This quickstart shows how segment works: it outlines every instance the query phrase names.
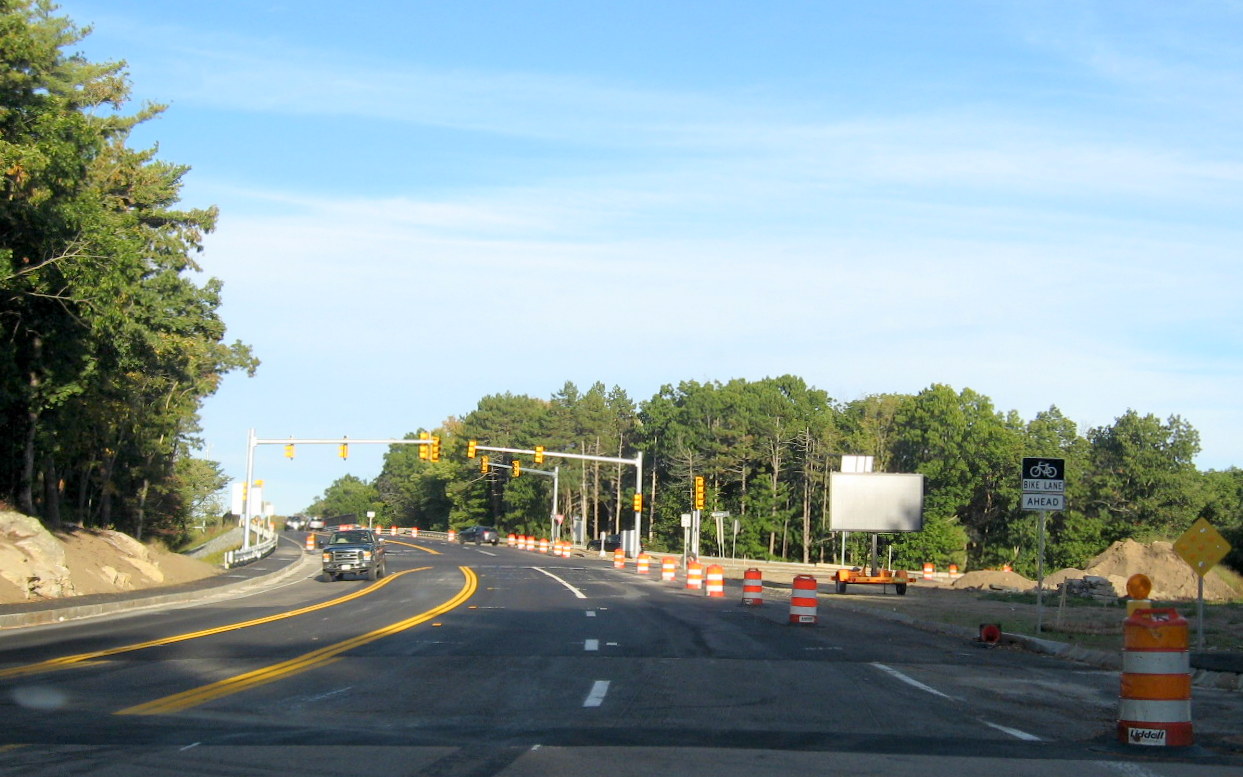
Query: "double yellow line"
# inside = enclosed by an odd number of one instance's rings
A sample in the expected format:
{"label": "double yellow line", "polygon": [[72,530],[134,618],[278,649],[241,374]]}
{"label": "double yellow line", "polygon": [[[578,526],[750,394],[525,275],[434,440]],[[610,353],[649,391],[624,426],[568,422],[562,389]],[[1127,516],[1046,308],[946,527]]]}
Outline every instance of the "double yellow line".
{"label": "double yellow line", "polygon": [[374,584],[353,593],[321,603],[273,615],[204,630],[166,637],[144,642],[46,660],[41,662],[0,670],[0,679],[38,674],[65,668],[85,662],[120,654],[196,639],[282,620],[344,603],[369,594],[390,583],[402,575],[425,570],[431,567],[422,567],[389,575]]}
{"label": "double yellow line", "polygon": [[465,584],[455,596],[434,608],[412,617],[297,657],[190,690],[119,710],[117,715],[153,715],[173,713],[225,696],[292,676],[333,662],[343,653],[405,630],[458,607],[474,594],[478,586],[478,578],[469,567],[459,567],[465,578]]}

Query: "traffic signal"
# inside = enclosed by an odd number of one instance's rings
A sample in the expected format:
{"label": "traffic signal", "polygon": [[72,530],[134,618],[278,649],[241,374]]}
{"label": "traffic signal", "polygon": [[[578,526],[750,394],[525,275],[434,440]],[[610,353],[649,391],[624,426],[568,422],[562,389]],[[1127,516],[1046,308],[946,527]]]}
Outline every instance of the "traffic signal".
{"label": "traffic signal", "polygon": [[[419,447],[419,459],[427,461],[430,457],[430,444],[421,444]],[[430,441],[430,434],[427,432],[419,432],[419,439],[425,441]]]}
{"label": "traffic signal", "polygon": [[694,480],[694,510],[703,510],[705,505],[705,489],[704,478],[701,476],[696,476]]}
{"label": "traffic signal", "polygon": [[486,455],[480,457],[480,471],[487,474],[489,467],[489,457]]}
{"label": "traffic signal", "polygon": [[516,478],[521,475],[521,465],[519,460],[516,459],[512,461],[511,470],[512,477]]}
{"label": "traffic signal", "polygon": [[441,445],[439,436],[431,436],[431,445],[430,460],[437,463],[440,459]]}
{"label": "traffic signal", "polygon": [[642,512],[643,506],[643,498],[641,493],[635,493],[633,496],[633,511],[637,513]]}
{"label": "traffic signal", "polygon": [[467,448],[467,457],[472,459],[476,457],[476,448],[477,444],[476,440],[469,440]]}
{"label": "traffic signal", "polygon": [[348,443],[341,443],[339,446],[339,455],[343,460],[348,458]]}
{"label": "traffic signal", "polygon": [[295,458],[295,448],[294,444],[286,444],[284,447],[284,454],[286,458],[291,459]]}
{"label": "traffic signal", "polygon": [[534,463],[538,465],[543,463],[544,459],[544,446],[535,446],[534,451]]}

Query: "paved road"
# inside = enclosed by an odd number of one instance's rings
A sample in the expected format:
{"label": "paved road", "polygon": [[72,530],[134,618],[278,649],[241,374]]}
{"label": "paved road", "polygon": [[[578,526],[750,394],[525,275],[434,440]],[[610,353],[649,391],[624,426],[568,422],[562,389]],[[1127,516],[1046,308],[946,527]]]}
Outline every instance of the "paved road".
{"label": "paved road", "polygon": [[798,773],[1008,775],[1238,776],[1243,760],[1232,744],[1243,723],[1238,694],[1196,689],[1196,717],[1201,746],[1189,754],[1117,749],[1113,744],[1118,674],[1015,650],[983,649],[961,638],[932,633],[861,614],[822,607],[817,626],[789,626],[784,601],[771,600],[762,608],[742,607],[732,586],[720,600],[584,559],[561,560],[514,550],[406,540],[389,544],[391,576],[376,583],[298,578],[264,593],[192,607],[2,633],[0,649],[0,775],[286,774],[467,775],[695,774],[766,776]]}

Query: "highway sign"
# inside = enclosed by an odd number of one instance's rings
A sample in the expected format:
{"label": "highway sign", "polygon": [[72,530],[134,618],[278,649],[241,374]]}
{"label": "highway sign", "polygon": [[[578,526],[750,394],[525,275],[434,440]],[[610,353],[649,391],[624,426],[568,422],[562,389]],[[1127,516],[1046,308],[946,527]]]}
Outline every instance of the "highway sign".
{"label": "highway sign", "polygon": [[1065,496],[1061,493],[1024,493],[1022,497],[1022,505],[1021,509],[1039,511],[1061,511],[1065,509]]}
{"label": "highway sign", "polygon": [[1206,519],[1200,518],[1174,543],[1173,548],[1178,555],[1189,564],[1198,575],[1202,577],[1228,553],[1231,546]]}
{"label": "highway sign", "polygon": [[1022,459],[1022,471],[1021,476],[1025,484],[1030,480],[1059,480],[1064,481],[1065,460],[1060,458],[1026,457]]}

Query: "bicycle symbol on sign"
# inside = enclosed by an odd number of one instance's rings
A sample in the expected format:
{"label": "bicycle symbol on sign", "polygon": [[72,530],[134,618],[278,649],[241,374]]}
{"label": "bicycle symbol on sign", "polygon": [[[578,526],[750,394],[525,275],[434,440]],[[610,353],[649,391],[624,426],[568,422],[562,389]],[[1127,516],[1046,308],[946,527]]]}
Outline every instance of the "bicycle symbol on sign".
{"label": "bicycle symbol on sign", "polygon": [[1058,468],[1052,464],[1046,461],[1040,461],[1029,468],[1029,473],[1032,478],[1046,478],[1048,479],[1057,478],[1058,474]]}

